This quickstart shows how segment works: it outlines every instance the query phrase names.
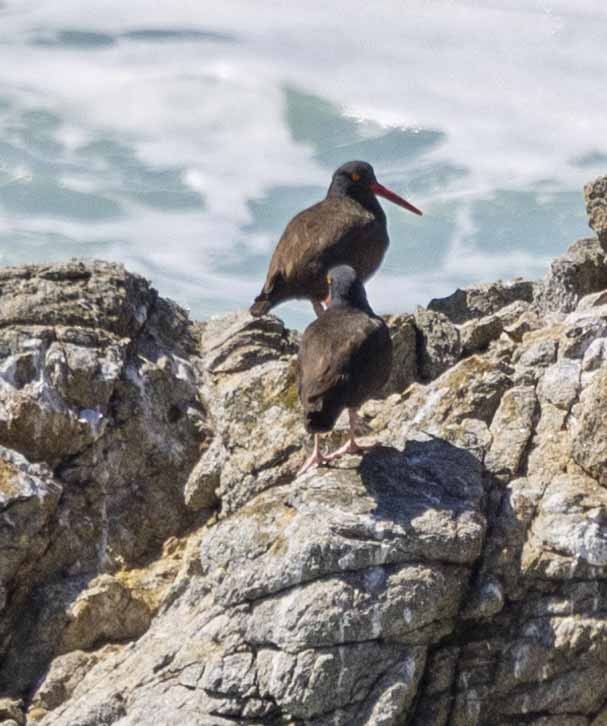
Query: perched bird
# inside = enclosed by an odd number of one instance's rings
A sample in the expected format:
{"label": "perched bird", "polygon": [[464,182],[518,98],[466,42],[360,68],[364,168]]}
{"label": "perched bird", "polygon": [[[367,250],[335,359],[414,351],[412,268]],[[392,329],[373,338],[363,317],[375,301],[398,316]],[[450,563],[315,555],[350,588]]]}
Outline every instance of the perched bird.
{"label": "perched bird", "polygon": [[[316,464],[320,464],[347,453],[357,453],[362,449],[356,441],[355,430],[358,420],[356,409],[367,400],[380,392],[388,379],[392,363],[392,343],[388,329],[383,319],[375,314],[368,303],[364,287],[351,266],[343,265],[331,269],[327,277],[329,291],[326,310],[305,329],[302,339],[298,359],[298,393],[303,406],[306,431],[314,434],[314,451],[299,472],[303,473]],[[329,456],[324,456],[320,450],[320,433],[331,431],[340,413],[346,408],[349,412],[350,434],[348,443]]]}
{"label": "perched bird", "polygon": [[364,282],[378,269],[389,244],[385,214],[375,195],[381,196],[417,214],[423,213],[401,197],[378,183],[372,165],[361,161],[352,161],[341,166],[335,171],[325,199],[296,215],[288,224],[272,256],[265,284],[250,309],[251,314],[257,317],[264,315],[273,307],[285,301],[296,298],[310,299],[318,316],[322,311],[322,303],[328,293],[326,280],[328,269],[341,264],[347,264],[354,268],[360,280]]}

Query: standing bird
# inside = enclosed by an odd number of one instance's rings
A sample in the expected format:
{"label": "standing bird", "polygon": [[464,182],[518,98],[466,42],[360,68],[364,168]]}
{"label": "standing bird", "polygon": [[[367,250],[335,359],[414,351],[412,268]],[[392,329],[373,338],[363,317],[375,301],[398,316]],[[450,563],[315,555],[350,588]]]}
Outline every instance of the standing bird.
{"label": "standing bird", "polygon": [[361,161],[352,161],[341,166],[335,171],[325,199],[297,214],[288,224],[272,256],[265,284],[249,311],[254,317],[262,316],[275,306],[285,301],[296,298],[310,299],[318,316],[323,311],[321,301],[327,297],[327,271],[336,265],[347,264],[354,268],[360,280],[364,282],[373,275],[380,265],[389,244],[385,214],[375,195],[381,196],[421,216],[421,211],[393,192],[378,183],[372,165]]}
{"label": "standing bird", "polygon": [[[351,266],[343,265],[330,270],[327,279],[329,290],[326,310],[306,328],[302,338],[298,359],[298,393],[303,406],[306,430],[314,435],[314,451],[298,473],[303,473],[312,467],[347,453],[358,453],[361,449],[355,438],[355,428],[358,421],[356,409],[367,400],[380,392],[388,379],[392,363],[392,341],[384,320],[375,314],[368,303],[364,287]],[[330,431],[344,408],[349,410],[350,434],[348,443],[329,456],[324,456],[320,451],[320,433]]]}

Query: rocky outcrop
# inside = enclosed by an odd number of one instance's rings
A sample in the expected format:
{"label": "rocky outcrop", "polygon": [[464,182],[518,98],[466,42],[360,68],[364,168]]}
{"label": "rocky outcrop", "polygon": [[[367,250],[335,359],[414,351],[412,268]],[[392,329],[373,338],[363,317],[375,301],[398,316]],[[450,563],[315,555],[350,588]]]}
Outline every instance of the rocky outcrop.
{"label": "rocky outcrop", "polygon": [[544,312],[550,312],[560,314],[573,311],[582,298],[592,293],[604,290],[607,285],[607,243],[603,243],[597,238],[587,238],[573,244],[565,254],[555,259],[552,263],[539,299],[540,305]]}
{"label": "rocky outcrop", "polygon": [[[511,300],[503,283],[464,292],[465,319],[444,308],[391,317],[396,364],[383,400],[367,402],[361,412],[371,448],[361,457],[350,457],[296,479],[305,440],[296,389],[295,358],[298,337],[273,316],[255,319],[243,312],[192,325],[179,307],[159,297],[144,280],[106,262],[4,269],[0,288],[0,724],[74,726],[165,724],[220,726],[229,724],[479,726],[598,726],[607,722],[607,365],[607,284],[598,291],[597,240],[576,245],[577,274],[518,286],[525,294]],[[334,446],[346,435],[345,420],[329,438]]]}
{"label": "rocky outcrop", "polygon": [[607,175],[596,179],[586,185],[584,189],[584,195],[586,204],[586,208],[589,219],[589,225],[594,231],[603,244],[607,244]]}
{"label": "rocky outcrop", "polygon": [[458,289],[448,297],[434,299],[429,302],[428,309],[446,315],[453,323],[462,324],[475,319],[491,316],[507,306],[520,301],[532,303],[537,290],[537,283],[519,278],[512,281],[499,281],[495,283],[475,285],[464,289]]}
{"label": "rocky outcrop", "polygon": [[[26,267],[3,270],[0,276],[0,443],[7,448],[0,450],[0,588],[2,608],[0,626],[3,660],[0,669],[0,689],[26,692],[53,656],[74,648],[88,648],[105,640],[119,640],[143,633],[150,621],[141,612],[140,599],[118,593],[119,584],[108,582],[122,569],[138,565],[173,535],[183,532],[194,520],[184,501],[182,486],[175,484],[189,475],[208,439],[207,416],[198,385],[196,343],[186,316],[177,306],[158,297],[145,281],[114,264],[77,262],[47,267]],[[117,606],[114,625],[94,621]],[[102,589],[94,578],[100,573],[108,573]],[[155,582],[150,589],[167,587]]]}

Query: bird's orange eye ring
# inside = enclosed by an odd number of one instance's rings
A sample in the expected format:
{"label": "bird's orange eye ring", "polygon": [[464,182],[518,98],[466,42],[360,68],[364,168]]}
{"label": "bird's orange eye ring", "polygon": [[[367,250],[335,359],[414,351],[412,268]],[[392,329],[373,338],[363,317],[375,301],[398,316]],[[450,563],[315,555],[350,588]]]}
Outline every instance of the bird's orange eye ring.
{"label": "bird's orange eye ring", "polygon": [[361,176],[358,172],[352,172],[351,175],[350,174],[352,180],[356,182],[360,180]]}

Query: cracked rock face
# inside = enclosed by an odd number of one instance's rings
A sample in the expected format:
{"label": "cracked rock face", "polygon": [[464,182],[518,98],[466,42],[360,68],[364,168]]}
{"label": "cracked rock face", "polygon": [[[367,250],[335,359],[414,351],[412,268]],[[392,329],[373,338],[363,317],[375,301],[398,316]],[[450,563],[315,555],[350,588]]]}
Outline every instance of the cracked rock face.
{"label": "cracked rock face", "polygon": [[[0,723],[81,726],[160,724],[323,726],[507,726],[599,726],[607,723],[607,288],[600,290],[595,241],[577,244],[575,274],[549,276],[543,283],[498,283],[461,291],[433,310],[391,317],[398,362],[383,400],[367,402],[361,411],[370,450],[295,479],[305,442],[294,369],[297,337],[272,316],[255,320],[241,312],[193,325],[179,307],[159,297],[145,281],[105,262],[3,270],[0,303],[0,518]],[[345,420],[327,438],[332,447],[346,436]]]}
{"label": "cracked rock face", "polygon": [[[53,655],[74,648],[88,648],[108,638],[107,628],[94,620],[129,602],[107,584],[90,603],[89,614],[77,628],[70,613],[99,573],[112,573],[137,564],[173,535],[182,532],[192,519],[176,480],[189,476],[206,442],[206,415],[197,384],[199,363],[189,320],[178,307],[159,298],[144,279],[129,274],[119,265],[73,262],[49,267],[25,267],[2,270],[0,308],[0,442],[5,448],[0,451],[0,640],[3,658],[0,667],[0,689],[24,691],[39,677]],[[144,631],[147,626],[121,628],[110,626],[112,641]]]}

